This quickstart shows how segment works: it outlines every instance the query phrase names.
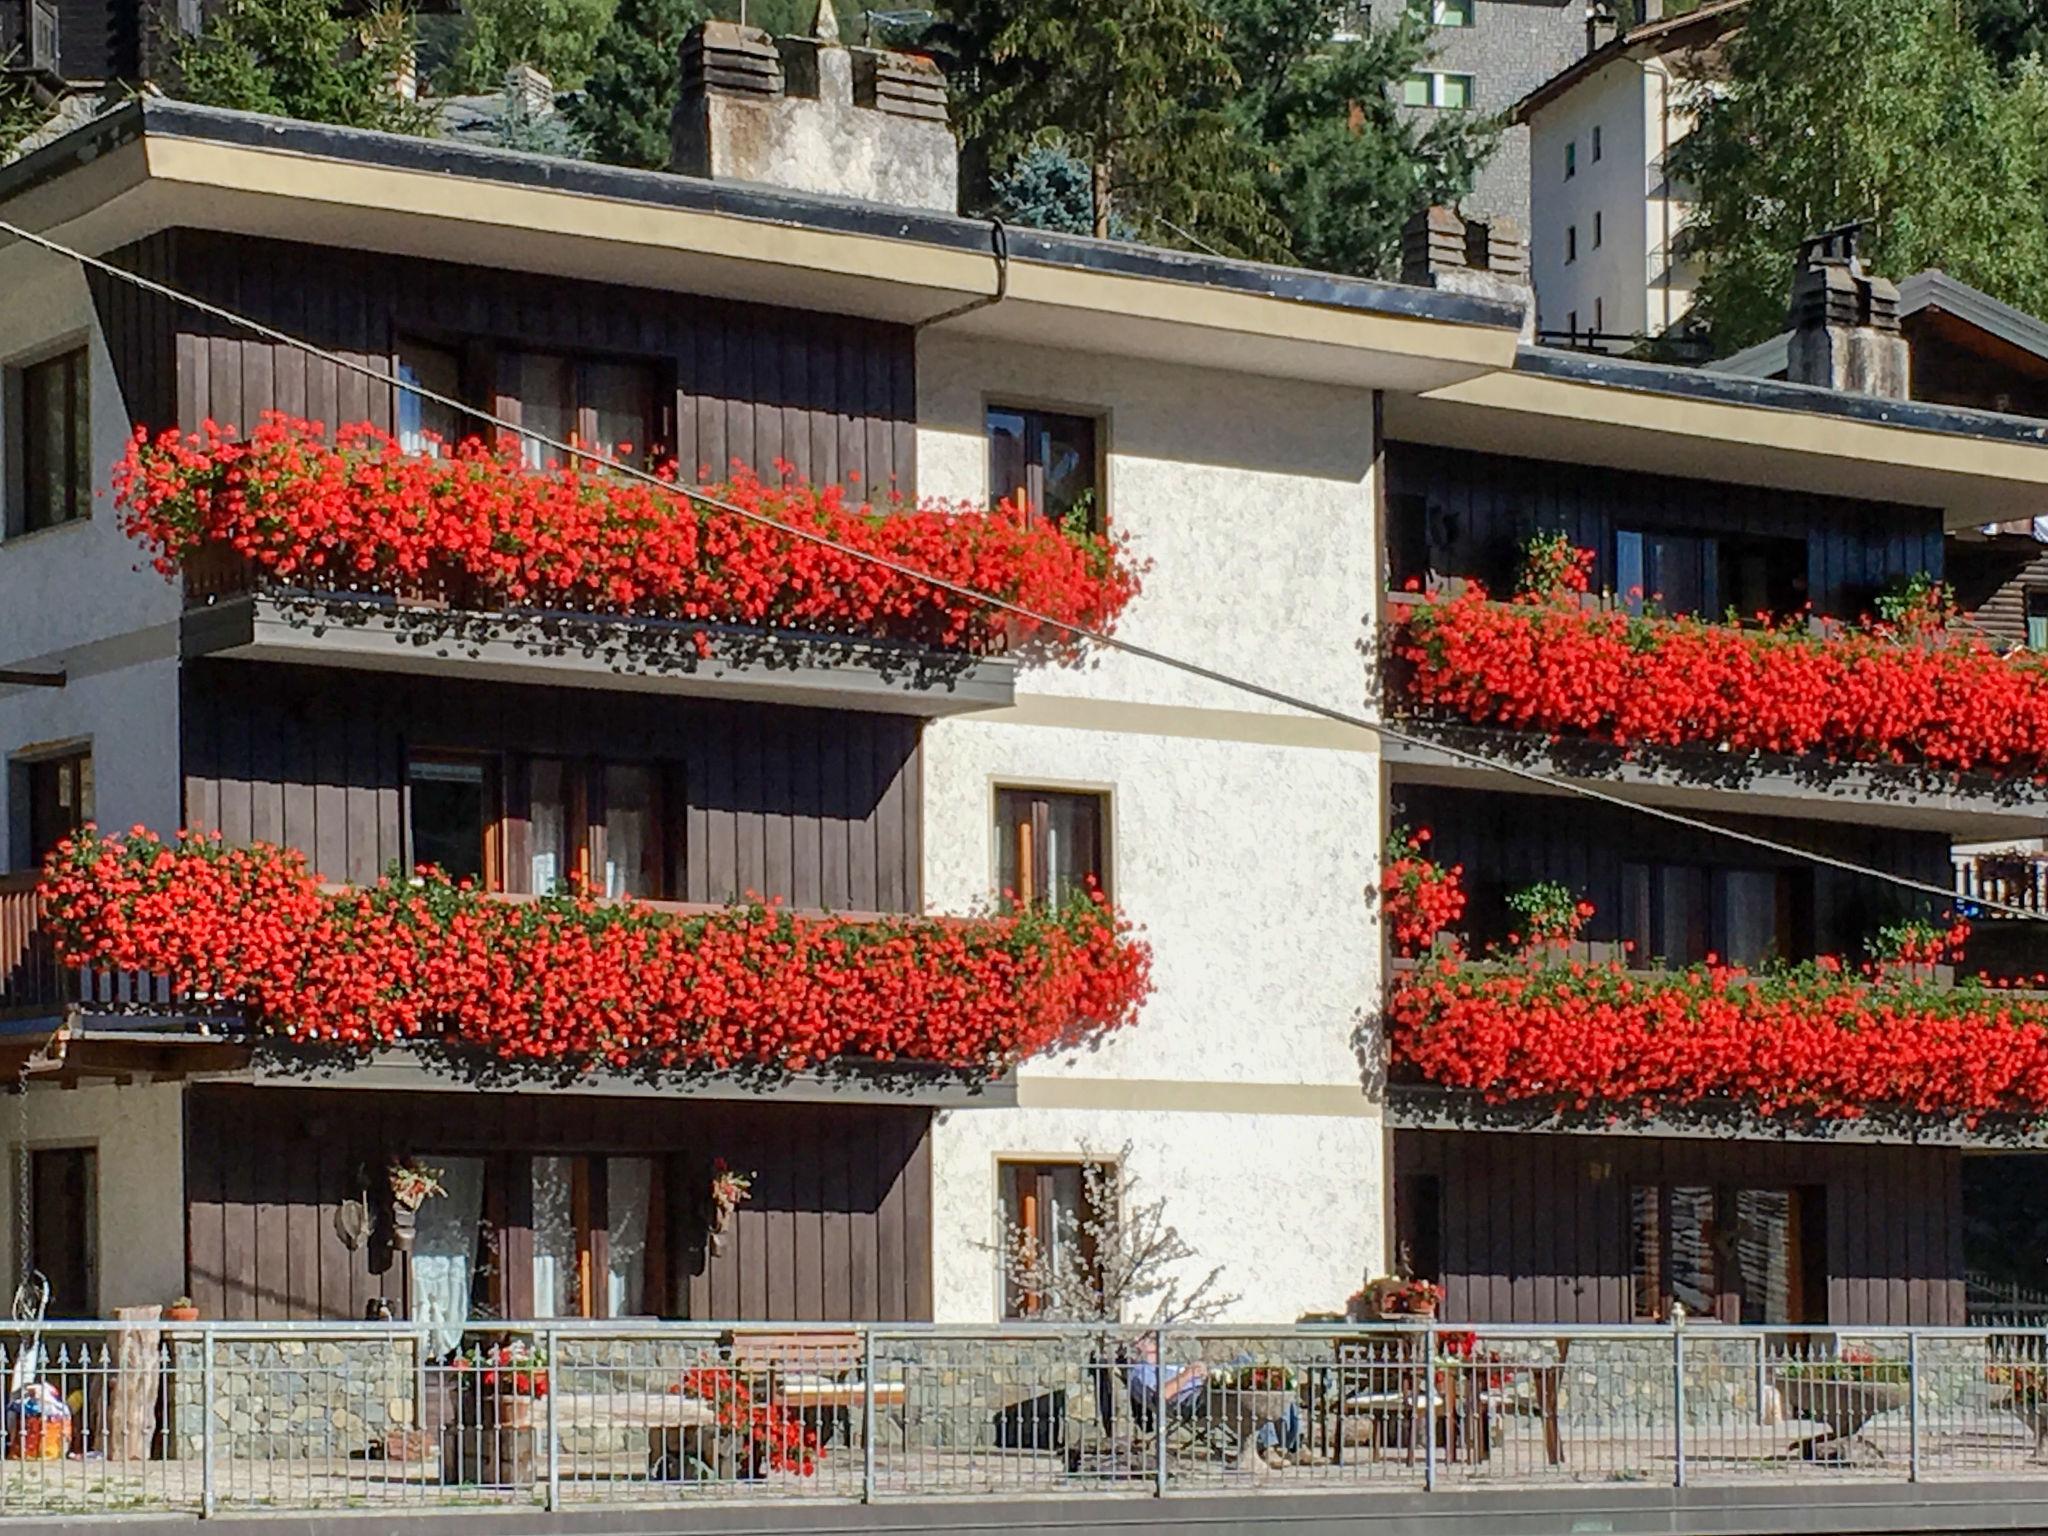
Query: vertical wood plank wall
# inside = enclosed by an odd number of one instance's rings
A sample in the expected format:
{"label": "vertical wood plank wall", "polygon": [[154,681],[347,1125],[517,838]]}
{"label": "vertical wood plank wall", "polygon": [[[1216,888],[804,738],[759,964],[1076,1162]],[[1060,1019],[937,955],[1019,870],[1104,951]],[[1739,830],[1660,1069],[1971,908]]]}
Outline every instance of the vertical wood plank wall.
{"label": "vertical wood plank wall", "polygon": [[[1391,520],[1423,518],[1431,567],[1441,575],[1481,576],[1497,589],[1513,578],[1519,541],[1538,529],[1561,529],[1596,554],[1594,588],[1615,590],[1614,533],[1618,527],[1808,537],[1808,592],[1818,611],[1853,617],[1894,577],[1944,570],[1944,543],[1940,510],[1480,453],[1409,442],[1387,446]],[[1390,530],[1390,540],[1399,545],[1404,530]]]}
{"label": "vertical wood plank wall", "polygon": [[[408,750],[473,750],[653,762],[668,769],[668,836],[681,839],[677,899],[716,902],[756,893],[800,907],[913,912],[922,906],[921,739],[917,720],[879,713],[798,709],[570,688],[538,688],[398,674],[363,675],[268,663],[207,660],[188,663],[183,671],[181,718],[186,824],[223,832],[230,842],[273,841],[299,849],[327,879],[367,882],[406,857],[402,773]],[[515,837],[519,802],[508,796]]]}
{"label": "vertical wood plank wall", "polygon": [[[778,459],[815,482],[851,481],[881,496],[893,485],[910,495],[916,489],[914,337],[907,327],[877,321],[366,252],[179,228],[136,242],[108,259],[260,320],[344,358],[388,372],[400,336],[441,344],[475,342],[657,364],[678,432],[674,451],[685,472],[723,476],[736,459],[770,476]],[[143,425],[195,428],[205,419],[249,429],[264,410],[281,410],[335,426],[366,421],[390,431],[394,425],[391,387],[102,277],[93,279],[94,297],[130,411]]]}
{"label": "vertical wood plank wall", "polygon": [[547,1094],[399,1093],[370,1090],[195,1086],[188,1091],[186,1150],[188,1289],[205,1317],[227,1320],[356,1319],[380,1295],[403,1316],[411,1297],[406,1263],[373,1241],[352,1253],[334,1232],[335,1210],[398,1156],[488,1155],[509,1197],[502,1202],[503,1258],[514,1301],[531,1304],[531,1190],[521,1182],[534,1155],[574,1153],[661,1158],[673,1233],[687,1227],[715,1157],[757,1174],[751,1198],[737,1213],[724,1254],[712,1257],[686,1243],[672,1244],[675,1271],[667,1313],[704,1319],[923,1321],[932,1316],[930,1111],[913,1107],[761,1104],[644,1098],[625,1100]]}
{"label": "vertical wood plank wall", "polygon": [[[1413,1197],[1415,1175],[1434,1175],[1438,1188],[1444,1315],[1448,1321],[1606,1323],[1631,1321],[1628,1191],[1631,1183],[1680,1183],[1758,1188],[1825,1186],[1827,1322],[1834,1325],[1960,1325],[1965,1321],[1961,1153],[1953,1148],[1559,1134],[1404,1130],[1395,1132],[1396,1190]],[[1403,1211],[1400,1224],[1409,1229],[1418,1213]]]}

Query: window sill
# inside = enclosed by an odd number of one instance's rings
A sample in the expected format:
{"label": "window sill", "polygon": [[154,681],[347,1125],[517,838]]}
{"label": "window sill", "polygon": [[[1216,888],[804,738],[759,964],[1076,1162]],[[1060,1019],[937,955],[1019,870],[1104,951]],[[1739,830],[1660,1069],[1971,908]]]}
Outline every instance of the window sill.
{"label": "window sill", "polygon": [[86,516],[75,518],[43,528],[10,533],[0,538],[0,550],[10,549],[26,543],[44,540],[76,530],[92,527],[95,519],[88,513]]}

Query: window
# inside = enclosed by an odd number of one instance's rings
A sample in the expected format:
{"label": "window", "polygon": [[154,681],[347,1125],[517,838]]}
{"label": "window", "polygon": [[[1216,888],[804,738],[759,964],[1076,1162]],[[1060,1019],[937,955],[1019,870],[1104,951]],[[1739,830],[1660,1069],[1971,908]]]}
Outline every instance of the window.
{"label": "window", "polygon": [[665,775],[660,765],[589,762],[537,756],[515,765],[513,805],[508,809],[508,861],[518,861],[507,873],[528,892],[542,895],[565,887],[573,875],[587,879],[595,890],[609,898],[661,899],[668,894]]}
{"label": "window", "polygon": [[[436,443],[453,446],[463,434],[456,409],[402,388],[396,392],[395,409],[398,436],[402,449],[409,454],[423,454],[434,450]],[[459,355],[450,349],[401,338],[397,348],[396,375],[401,384],[412,385],[450,398],[461,399],[462,373]]]}
{"label": "window", "polygon": [[1448,110],[1464,110],[1472,105],[1474,97],[1474,81],[1472,75],[1425,71],[1410,74],[1403,81],[1403,104],[1412,107],[1430,107]]}
{"label": "window", "polygon": [[88,354],[82,347],[22,368],[14,376],[17,411],[9,437],[18,448],[20,469],[15,487],[18,511],[8,518],[8,532],[33,532],[89,517],[91,508],[92,480]]}
{"label": "window", "polygon": [[[1004,1251],[1027,1242],[1040,1267],[1057,1275],[1071,1272],[1070,1247],[1078,1247],[1083,1265],[1094,1271],[1093,1234],[1091,1230],[1096,1213],[1092,1198],[1110,1198],[1117,1174],[1113,1162],[1064,1161],[1002,1161],[997,1168]],[[1006,1274],[1003,1285],[1003,1318],[1016,1319],[1037,1315],[1046,1303],[1042,1296],[1024,1289]]]}
{"label": "window", "polygon": [[476,881],[483,889],[500,890],[497,776],[491,762],[478,758],[429,756],[415,759],[408,764],[407,788],[413,865],[438,865],[451,879]]}
{"label": "window", "polygon": [[50,1287],[48,1315],[59,1318],[94,1318],[98,1316],[97,1189],[96,1149],[88,1147],[30,1150],[30,1261],[47,1279]]}
{"label": "window", "polygon": [[1602,158],[1602,126],[1595,124],[1591,130],[1591,160],[1596,163],[1600,162]]}
{"label": "window", "polygon": [[601,841],[592,860],[603,870],[603,891],[607,897],[659,898],[663,887],[660,811],[656,772],[647,766],[611,764],[602,769],[603,816],[596,830]]}
{"label": "window", "polygon": [[1604,219],[1601,211],[1595,210],[1593,221],[1593,235],[1592,242],[1594,249],[1602,247],[1604,236]]}
{"label": "window", "polygon": [[655,369],[647,364],[577,358],[551,353],[508,351],[500,354],[498,365],[498,414],[539,435],[520,439],[525,462],[536,468],[560,454],[538,438],[571,442],[642,464],[656,457]]}
{"label": "window", "polygon": [[2031,650],[2048,650],[2048,589],[2032,589],[2027,592],[2025,597],[2026,645]]}
{"label": "window", "polygon": [[1625,529],[1616,531],[1614,588],[1633,612],[1653,603],[1660,613],[1721,615],[1731,608],[1744,620],[1761,614],[1780,618],[1798,612],[1807,599],[1807,555],[1804,541],[1794,538],[1747,536],[1725,538]]}
{"label": "window", "polygon": [[1577,148],[1576,140],[1570,140],[1565,147],[1565,157],[1564,176],[1566,180],[1572,179],[1576,176]]}
{"label": "window", "polygon": [[665,1246],[656,1236],[658,1168],[652,1159],[629,1157],[543,1156],[532,1159],[534,1314],[542,1318],[595,1318],[641,1316],[660,1311],[665,1287]]}
{"label": "window", "polygon": [[1472,26],[1474,17],[1473,0],[1411,0],[1411,9],[1414,14],[1436,26],[1464,28]]}
{"label": "window", "polygon": [[1753,967],[1773,959],[1794,960],[1808,957],[1813,946],[1810,917],[1812,901],[1810,873],[1802,870],[1720,868],[1684,863],[1625,862],[1621,867],[1622,891],[1620,938],[1633,944],[1632,963],[1680,966],[1699,963],[1711,953],[1728,962]]}
{"label": "window", "polygon": [[1762,1189],[1717,1187],[1704,1184],[1632,1185],[1629,1206],[1633,1309],[1639,1319],[1667,1319],[1676,1303],[1692,1316],[1720,1316],[1750,1324],[1787,1324],[1818,1320],[1825,1315],[1825,1278],[1819,1260],[1824,1251],[1823,1191],[1816,1187]]}
{"label": "window", "polygon": [[25,813],[17,823],[27,840],[15,863],[22,868],[37,868],[56,844],[95,817],[94,769],[90,751],[82,750],[15,763],[13,779]]}
{"label": "window", "polygon": [[1565,260],[1568,264],[1575,261],[1577,256],[1577,230],[1576,225],[1568,225],[1566,232],[1566,239]]}
{"label": "window", "polygon": [[1108,886],[1105,852],[1106,795],[1029,789],[999,789],[996,794],[997,884],[1021,904],[1044,903],[1054,906],[1085,890],[1090,879],[1106,893]]}
{"label": "window", "polygon": [[1098,472],[1097,422],[1086,416],[992,406],[986,416],[992,499],[1010,498],[1062,524],[1073,521],[1092,530],[1100,528],[1102,511]]}

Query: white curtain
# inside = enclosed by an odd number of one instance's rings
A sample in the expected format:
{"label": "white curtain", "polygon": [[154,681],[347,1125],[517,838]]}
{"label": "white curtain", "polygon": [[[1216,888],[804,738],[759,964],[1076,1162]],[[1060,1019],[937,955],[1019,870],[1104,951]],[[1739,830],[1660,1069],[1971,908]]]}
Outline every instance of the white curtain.
{"label": "white curtain", "polygon": [[608,1315],[615,1318],[650,1315],[659,1311],[659,1299],[646,1297],[644,1292],[653,1162],[644,1158],[613,1158],[608,1160],[606,1183],[609,1234]]}
{"label": "white curtain", "polygon": [[532,1159],[534,1237],[534,1311],[537,1318],[575,1317],[581,1313],[577,1291],[578,1236],[574,1205],[574,1159],[566,1156],[539,1156]]}
{"label": "white curtain", "polygon": [[434,1158],[441,1170],[442,1195],[427,1199],[418,1212],[411,1260],[414,1321],[426,1325],[435,1354],[445,1354],[458,1346],[468,1319],[483,1201],[484,1162],[480,1157]]}

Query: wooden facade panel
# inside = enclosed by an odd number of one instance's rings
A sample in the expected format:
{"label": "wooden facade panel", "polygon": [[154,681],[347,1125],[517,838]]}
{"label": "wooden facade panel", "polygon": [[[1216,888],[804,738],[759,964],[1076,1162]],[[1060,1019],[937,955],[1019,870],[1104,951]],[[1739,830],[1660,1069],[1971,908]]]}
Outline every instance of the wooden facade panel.
{"label": "wooden facade panel", "polygon": [[1839,1326],[1899,1324],[1958,1325],[1964,1321],[1961,1154],[1954,1148],[1790,1143],[1681,1138],[1404,1130],[1395,1132],[1395,1188],[1407,1199],[1418,1186],[1439,1191],[1436,1211],[1397,1213],[1403,1231],[1434,1223],[1441,1237],[1444,1318],[1453,1322],[1617,1323],[1634,1320],[1628,1191],[1635,1185],[1701,1185],[1724,1189],[1801,1189],[1825,1203],[1825,1251],[1803,1253],[1804,1264],[1823,1266],[1827,1316],[1802,1320]]}
{"label": "wooden facade panel", "polygon": [[1893,578],[1944,572],[1944,541],[1939,510],[1471,452],[1467,450],[1398,442],[1387,445],[1390,539],[1394,548],[1426,551],[1428,567],[1438,575],[1482,578],[1493,590],[1506,590],[1514,578],[1520,542],[1538,530],[1559,529],[1596,555],[1594,588],[1617,590],[1613,536],[1619,528],[1807,538],[1807,590],[1817,610],[1850,617],[1869,611],[1872,598]]}
{"label": "wooden facade panel", "polygon": [[[208,1086],[190,1090],[186,1147],[189,1289],[207,1316],[225,1321],[359,1318],[380,1297],[403,1317],[411,1303],[407,1263],[377,1236],[353,1252],[338,1237],[333,1216],[342,1200],[380,1197],[378,1182],[396,1157],[483,1156],[491,1162],[489,1223],[497,1235],[509,1315],[532,1315],[534,1251],[533,1158],[550,1154],[655,1158],[667,1221],[665,1315],[740,1321],[929,1321],[932,1311],[929,1111],[915,1108],[782,1106],[673,1099],[617,1101],[539,1094],[491,1095]],[[738,1211],[723,1252],[712,1256],[702,1239],[700,1195],[716,1157],[757,1175],[752,1199]],[[889,1290],[862,1308],[845,1278],[856,1267],[891,1277]],[[602,1164],[593,1169],[593,1210],[605,1209]],[[849,1240],[867,1216],[865,1249]]]}
{"label": "wooden facade panel", "polygon": [[[323,877],[366,883],[406,857],[403,767],[408,751],[463,750],[498,755],[511,787],[522,755],[651,762],[664,770],[678,899],[714,902],[756,895],[839,910],[919,910],[922,856],[910,808],[920,776],[920,724],[906,717],[678,699],[651,704],[645,696],[385,675],[368,687],[360,676],[259,663],[199,662],[185,668],[182,711],[186,819],[190,825],[273,839],[303,851]],[[525,821],[520,799],[507,794],[508,832],[514,846]],[[843,771],[848,760],[862,765],[857,778]]]}
{"label": "wooden facade panel", "polygon": [[[401,336],[470,349],[468,398],[484,406],[492,352],[520,348],[648,363],[657,373],[662,444],[686,470],[723,478],[737,462],[772,478],[778,459],[820,483],[843,480],[876,494],[916,490],[914,338],[905,326],[666,292],[182,229],[131,245],[111,258],[256,318],[350,362],[389,374]],[[364,420],[389,431],[395,426],[391,385],[157,300],[145,319],[128,319],[122,285],[99,278],[94,290],[135,420],[195,428],[205,419],[248,429],[266,409],[288,410],[335,427]],[[155,382],[157,368],[175,357],[175,389]]]}

